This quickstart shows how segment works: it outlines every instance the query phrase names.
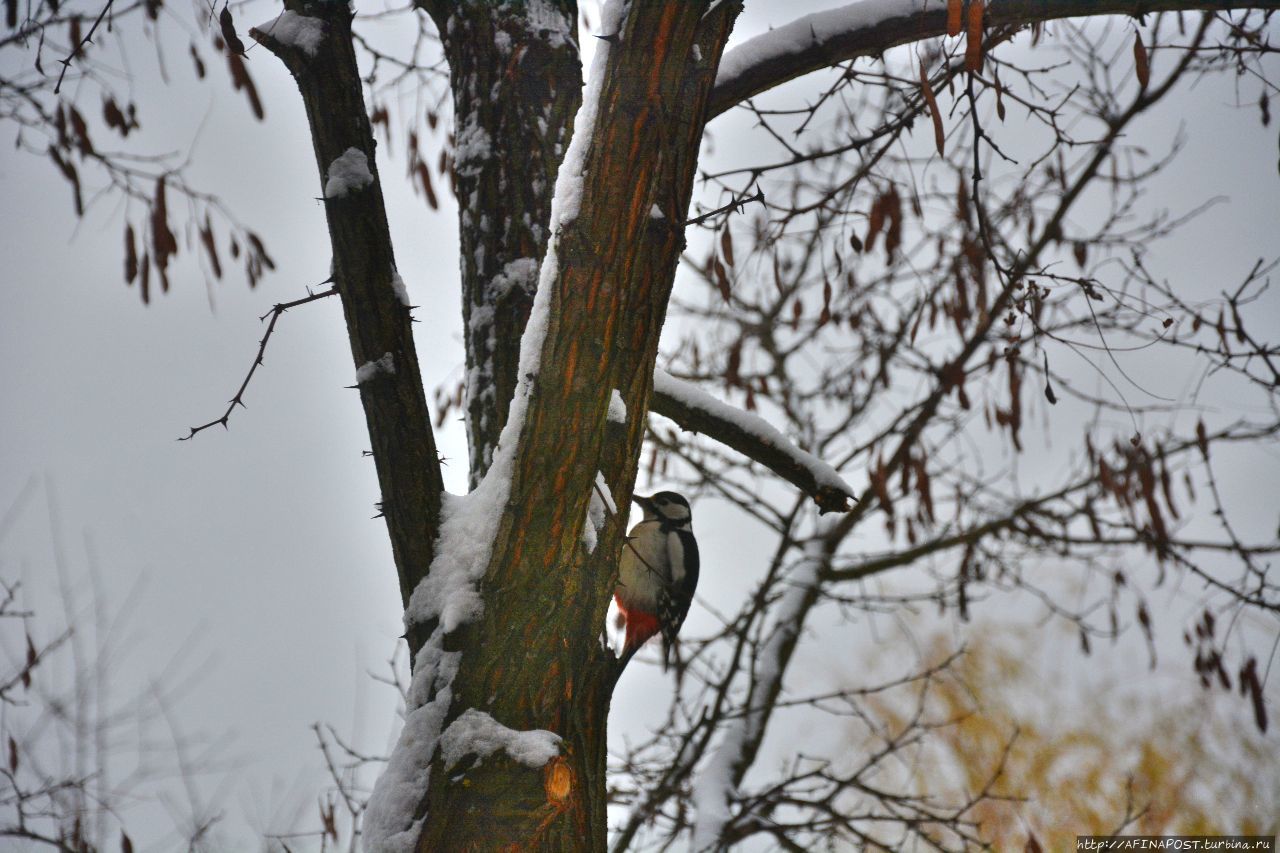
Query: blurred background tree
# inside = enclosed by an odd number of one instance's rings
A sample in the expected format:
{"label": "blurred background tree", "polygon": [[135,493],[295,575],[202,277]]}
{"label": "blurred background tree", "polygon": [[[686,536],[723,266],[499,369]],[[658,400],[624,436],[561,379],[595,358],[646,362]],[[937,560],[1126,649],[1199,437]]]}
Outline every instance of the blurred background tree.
{"label": "blurred background tree", "polygon": [[[1064,679],[1060,669],[1045,664],[1052,657],[1047,647],[1068,637],[984,622],[977,623],[971,643],[958,655],[952,638],[936,634],[928,644],[932,662],[954,661],[929,686],[926,717],[937,726],[895,771],[916,795],[954,802],[987,793],[966,815],[981,842],[996,850],[1073,848],[1077,835],[1276,835],[1280,801],[1280,769],[1267,738],[1254,728],[1239,705],[1221,694],[1193,689],[1167,674],[1123,683],[1104,672]],[[900,694],[878,697],[869,723],[877,732],[909,729],[916,704]],[[878,740],[860,737],[854,750],[875,750]]]}

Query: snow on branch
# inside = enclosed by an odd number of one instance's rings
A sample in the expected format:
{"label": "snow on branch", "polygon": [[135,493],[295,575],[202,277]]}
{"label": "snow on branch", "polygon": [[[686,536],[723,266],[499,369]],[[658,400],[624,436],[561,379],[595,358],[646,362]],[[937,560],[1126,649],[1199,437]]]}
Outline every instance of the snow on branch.
{"label": "snow on branch", "polygon": [[839,8],[811,14],[755,37],[726,52],[720,63],[712,99],[711,114],[715,114],[766,88],[812,70],[834,64],[848,57],[850,41],[872,45],[881,34],[878,30],[885,22],[910,18],[932,6],[945,14],[946,0],[863,0]]}
{"label": "snow on branch", "polygon": [[739,779],[744,775],[756,752],[768,721],[766,709],[771,708],[780,686],[783,672],[808,607],[806,602],[820,581],[820,572],[825,559],[824,540],[821,534],[805,542],[804,557],[791,578],[789,588],[778,604],[773,630],[758,656],[744,712],[729,719],[723,740],[694,780],[692,798],[696,811],[691,849],[698,852],[719,849],[724,832],[731,820],[730,803]]}
{"label": "snow on branch", "polygon": [[675,378],[660,369],[655,371],[651,410],[674,421],[685,430],[702,433],[762,464],[812,497],[822,512],[848,511],[850,498],[856,501],[855,491],[828,463],[797,447],[786,436],[760,417],[720,401],[690,383]]}
{"label": "snow on branch", "polygon": [[[862,56],[877,55],[895,46],[941,36],[946,34],[947,0],[863,0],[842,7],[808,15],[751,39],[726,52],[721,61],[708,110],[708,118],[721,114],[744,100],[800,76]],[[1030,25],[1038,22],[1089,15],[1127,15],[1136,17],[1156,12],[1185,10],[1276,9],[1280,4],[1277,0],[1246,2],[1179,0],[1003,0],[988,5],[985,15],[986,28]]]}

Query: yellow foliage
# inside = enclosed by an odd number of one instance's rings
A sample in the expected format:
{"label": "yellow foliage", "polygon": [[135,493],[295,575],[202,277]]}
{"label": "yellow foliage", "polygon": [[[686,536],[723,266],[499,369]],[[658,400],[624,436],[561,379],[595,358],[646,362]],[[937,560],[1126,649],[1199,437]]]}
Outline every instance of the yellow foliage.
{"label": "yellow foliage", "polygon": [[[978,836],[995,850],[1025,850],[1032,835],[1044,851],[1074,850],[1076,835],[1111,834],[1174,835],[1275,834],[1280,826],[1280,758],[1263,737],[1228,720],[1213,700],[1231,698],[1207,693],[1171,697],[1115,688],[1092,690],[1084,697],[1026,663],[1037,651],[1034,636],[996,627],[974,633],[982,638],[929,686],[929,722],[944,721],[912,765],[908,782],[919,795],[962,802],[987,794],[962,817],[976,823]],[[874,712],[889,728],[899,730],[909,725],[913,714],[898,697],[881,697],[873,702]],[[940,638],[932,646],[932,660],[943,661],[953,650]],[[998,646],[992,637],[1005,637],[1009,645]]]}

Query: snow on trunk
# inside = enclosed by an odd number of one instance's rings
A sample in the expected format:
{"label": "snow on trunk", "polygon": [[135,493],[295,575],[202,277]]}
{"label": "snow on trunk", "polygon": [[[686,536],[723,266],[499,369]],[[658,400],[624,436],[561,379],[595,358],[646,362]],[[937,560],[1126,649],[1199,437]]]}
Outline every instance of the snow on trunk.
{"label": "snow on trunk", "polygon": [[[559,266],[557,253],[561,230],[579,216],[587,156],[592,143],[610,45],[603,41],[598,45],[569,147],[559,171],[551,207],[551,236],[529,319],[521,341],[518,384],[490,468],[479,485],[464,498],[445,494],[434,560],[427,575],[414,590],[404,616],[407,628],[434,623],[436,627],[415,659],[404,726],[389,763],[376,784],[366,812],[364,847],[368,853],[409,853],[426,818],[414,819],[430,781],[430,764],[440,745],[442,725],[452,700],[452,687],[461,652],[443,652],[444,635],[481,615],[483,604],[477,586],[489,563],[510,490],[527,409],[539,369]],[[623,6],[621,0],[610,0],[603,12],[602,29],[617,32]]]}
{"label": "snow on trunk", "polygon": [[611,394],[607,416],[608,421],[622,424],[626,424],[627,414],[626,406],[620,391],[615,388]]}
{"label": "snow on trunk", "polygon": [[386,352],[381,358],[367,362],[356,369],[356,384],[362,384],[372,379],[380,373],[395,375],[394,357],[392,353]]}
{"label": "snow on trunk", "polygon": [[559,735],[545,730],[517,731],[498,723],[491,715],[470,707],[451,723],[440,738],[440,749],[446,770],[451,770],[469,756],[474,762],[471,766],[476,766],[494,753],[502,751],[519,763],[532,768],[542,767],[558,755],[562,739]]}
{"label": "snow on trunk", "polygon": [[373,183],[373,176],[369,168],[368,159],[364,152],[355,147],[350,147],[330,164],[324,189],[325,198],[339,198],[363,189]]}

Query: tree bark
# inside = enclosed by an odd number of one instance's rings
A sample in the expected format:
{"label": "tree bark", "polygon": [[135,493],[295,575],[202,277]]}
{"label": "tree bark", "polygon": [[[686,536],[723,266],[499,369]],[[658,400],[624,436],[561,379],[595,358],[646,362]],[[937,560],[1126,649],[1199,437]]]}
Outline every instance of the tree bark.
{"label": "tree bark", "polygon": [[542,5],[543,17],[534,21],[526,4],[448,3],[422,1],[437,27],[448,61],[453,99],[455,152],[454,176],[459,208],[460,263],[467,372],[465,383],[470,485],[473,489],[487,471],[515,391],[520,342],[536,290],[538,266],[546,252],[552,192],[581,98],[582,72],[577,41],[577,4],[571,0],[558,0]]}
{"label": "tree bark", "polygon": [[[590,130],[579,213],[556,234],[557,275],[550,281],[548,323],[536,377],[528,377],[529,397],[519,437],[508,503],[482,587],[485,603],[483,616],[446,638],[446,648],[462,651],[448,720],[477,707],[512,729],[548,729],[564,737],[562,758],[540,772],[504,760],[486,761],[457,780],[435,759],[423,811],[429,816],[417,849],[495,849],[507,845],[554,850],[599,850],[605,848],[605,742],[608,704],[619,666],[601,639],[626,517],[610,517],[590,554],[582,544],[582,527],[599,472],[622,508],[632,491],[661,327],[683,239],[682,217],[688,205],[714,66],[736,10],[731,3],[704,19],[707,2],[683,4],[633,4],[617,31],[600,33],[609,48],[596,123]],[[613,388],[619,388],[632,416],[622,428],[608,423],[606,415]],[[669,215],[661,220],[651,215],[655,204]]]}

